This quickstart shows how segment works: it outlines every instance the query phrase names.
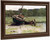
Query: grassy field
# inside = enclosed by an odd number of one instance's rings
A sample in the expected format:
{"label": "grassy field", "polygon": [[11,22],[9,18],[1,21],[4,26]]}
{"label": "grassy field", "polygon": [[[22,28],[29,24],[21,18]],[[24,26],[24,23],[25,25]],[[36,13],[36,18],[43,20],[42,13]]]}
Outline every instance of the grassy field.
{"label": "grassy field", "polygon": [[[13,21],[11,17],[6,17],[5,22],[6,20],[5,32],[5,34],[14,34],[27,33],[33,33],[42,32],[46,32],[46,23],[44,27],[44,23],[40,23],[40,24],[37,23],[36,26],[31,25],[27,25],[15,26],[9,26],[8,24],[14,23],[13,22]],[[35,19],[36,21],[37,22],[46,22],[46,17],[25,17],[24,19],[27,21],[31,21]]]}
{"label": "grassy field", "polygon": [[30,25],[26,25],[14,26],[10,26],[6,25],[5,30],[6,28],[5,33],[7,35],[12,34],[16,34],[27,33],[35,33],[42,32],[46,32],[46,26],[43,25],[45,24],[37,24],[36,26]]}
{"label": "grassy field", "polygon": [[46,22],[46,17],[25,17],[26,22],[27,21],[31,21],[35,19],[37,23],[38,22]]}
{"label": "grassy field", "polygon": [[[35,19],[37,23],[38,22],[46,22],[46,17],[45,16],[43,17],[26,17],[24,18],[26,22],[27,21],[31,21]],[[12,17],[6,17],[5,22],[6,20],[6,24],[10,24],[13,23]]]}

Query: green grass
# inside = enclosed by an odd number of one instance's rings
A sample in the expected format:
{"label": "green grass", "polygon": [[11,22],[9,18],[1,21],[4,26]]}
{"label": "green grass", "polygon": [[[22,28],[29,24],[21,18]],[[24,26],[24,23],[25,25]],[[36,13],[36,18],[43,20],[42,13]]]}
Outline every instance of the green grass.
{"label": "green grass", "polygon": [[7,23],[5,24],[9,24],[13,23],[12,17],[6,17],[5,22]]}
{"label": "green grass", "polygon": [[[43,17],[39,17],[35,16],[37,17],[25,17],[26,22],[27,21],[31,21],[35,19],[37,23],[38,22],[46,22],[46,17],[45,16]],[[6,24],[10,24],[13,23],[12,17],[6,17],[5,22],[6,20]]]}
{"label": "green grass", "polygon": [[8,34],[17,33],[17,31],[13,32],[12,33],[12,29],[13,31],[18,29],[16,28],[9,28],[5,30],[5,33]]}
{"label": "green grass", "polygon": [[[38,32],[43,32],[43,30],[46,30],[44,29],[45,26],[43,24],[38,24],[36,26],[32,26],[32,25],[21,25],[21,26],[8,26],[7,24],[5,29],[5,34],[7,35],[7,34],[19,34],[19,33],[38,33]],[[45,32],[45,31],[44,32]]]}
{"label": "green grass", "polygon": [[46,22],[46,17],[45,16],[43,17],[26,17],[28,18],[25,17],[26,22],[27,21],[31,21],[35,19],[37,23],[38,22]]}
{"label": "green grass", "polygon": [[31,30],[23,30],[22,34],[23,33],[37,33],[39,31]]}
{"label": "green grass", "polygon": [[[18,34],[18,31],[17,30],[18,30],[18,27],[19,27],[19,29],[21,29],[22,32],[21,33],[36,33],[36,32],[40,32],[40,30],[35,30],[35,29],[39,29],[40,28],[40,29],[43,29],[41,28],[42,24],[40,24],[38,26],[32,26],[32,25],[25,25],[24,28],[23,27],[20,28],[19,26],[16,26],[16,27],[14,26],[15,28],[12,27],[11,29],[11,26],[6,26],[6,27],[10,27],[10,28],[7,29],[5,29],[5,32],[6,34],[13,34],[15,33]],[[36,22],[46,22],[46,17],[44,16],[44,17],[25,17],[25,19],[26,21],[31,21],[34,20],[35,18]],[[11,17],[6,17],[5,21],[6,21],[6,25],[8,25],[14,22],[13,21]],[[24,30],[24,28],[27,28]],[[12,31],[15,31],[15,32],[12,32]],[[23,28],[23,30],[21,28]],[[29,28],[31,28],[30,30]],[[34,28],[34,27],[36,27]],[[27,29],[28,28],[28,29]],[[26,30],[27,29],[27,30]],[[16,30],[16,31],[15,30]]]}

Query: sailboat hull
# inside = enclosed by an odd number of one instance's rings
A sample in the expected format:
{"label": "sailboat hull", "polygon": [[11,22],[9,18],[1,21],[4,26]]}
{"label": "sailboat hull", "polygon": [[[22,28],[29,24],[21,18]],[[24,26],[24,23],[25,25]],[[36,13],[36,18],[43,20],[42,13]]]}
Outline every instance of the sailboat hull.
{"label": "sailboat hull", "polygon": [[15,18],[13,18],[13,22],[17,24],[23,24],[24,21],[19,20]]}

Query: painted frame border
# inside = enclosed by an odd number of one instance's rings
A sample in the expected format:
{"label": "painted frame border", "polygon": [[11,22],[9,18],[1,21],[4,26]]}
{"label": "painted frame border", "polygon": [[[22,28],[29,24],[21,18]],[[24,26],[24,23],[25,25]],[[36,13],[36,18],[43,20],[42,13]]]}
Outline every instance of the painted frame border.
{"label": "painted frame border", "polygon": [[[21,38],[34,37],[45,36],[49,36],[49,2],[35,2],[23,1],[1,1],[1,37],[2,39],[6,39],[17,38]],[[5,5],[46,5],[46,11],[47,9],[46,14],[46,32],[38,33],[32,33],[20,34],[15,34],[9,35],[5,35]]]}

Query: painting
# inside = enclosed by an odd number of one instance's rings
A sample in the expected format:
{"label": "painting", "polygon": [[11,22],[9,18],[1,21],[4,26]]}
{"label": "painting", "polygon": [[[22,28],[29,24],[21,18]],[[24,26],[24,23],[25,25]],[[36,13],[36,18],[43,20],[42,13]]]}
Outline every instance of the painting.
{"label": "painting", "polygon": [[37,6],[31,5],[33,6],[29,5],[6,5],[5,8],[5,33],[6,35],[13,34],[18,34],[31,33],[35,33],[42,32],[46,32],[46,6]]}
{"label": "painting", "polygon": [[4,39],[18,38],[32,37],[43,36],[48,36],[49,34],[49,2],[33,2],[19,1],[7,1],[9,2],[6,1],[2,1],[1,4],[1,34],[2,32],[1,38]]}

